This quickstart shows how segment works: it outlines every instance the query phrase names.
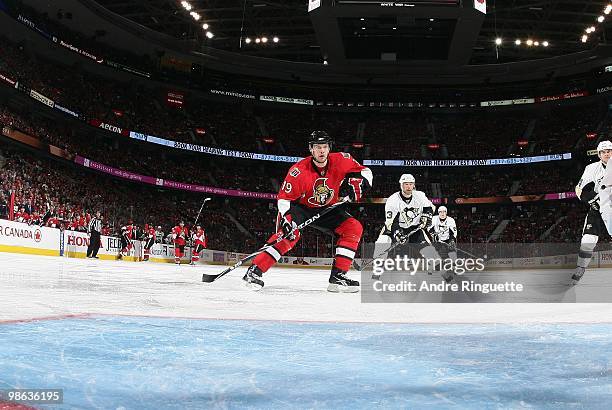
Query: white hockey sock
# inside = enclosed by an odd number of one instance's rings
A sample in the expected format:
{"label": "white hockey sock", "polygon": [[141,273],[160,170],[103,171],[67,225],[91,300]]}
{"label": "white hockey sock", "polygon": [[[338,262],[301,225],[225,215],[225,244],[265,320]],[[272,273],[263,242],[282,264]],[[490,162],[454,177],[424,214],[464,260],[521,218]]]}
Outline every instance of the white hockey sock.
{"label": "white hockey sock", "polygon": [[589,234],[585,234],[582,238],[580,248],[578,255],[577,266],[580,267],[587,268],[589,264],[593,254],[593,252],[598,241],[598,236],[593,235]]}

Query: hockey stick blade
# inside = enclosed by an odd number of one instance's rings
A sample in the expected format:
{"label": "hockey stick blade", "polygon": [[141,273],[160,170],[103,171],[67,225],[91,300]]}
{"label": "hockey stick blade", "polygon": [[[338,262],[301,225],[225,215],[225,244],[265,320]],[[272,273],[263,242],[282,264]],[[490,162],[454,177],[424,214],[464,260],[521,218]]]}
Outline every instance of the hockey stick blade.
{"label": "hockey stick blade", "polygon": [[272,246],[271,244],[261,248],[257,251],[240,260],[233,265],[227,268],[223,271],[221,273],[212,275],[208,274],[202,274],[202,282],[206,283],[210,283],[215,281],[219,278],[226,275],[226,274],[239,267],[246,262],[256,257],[260,253]]}

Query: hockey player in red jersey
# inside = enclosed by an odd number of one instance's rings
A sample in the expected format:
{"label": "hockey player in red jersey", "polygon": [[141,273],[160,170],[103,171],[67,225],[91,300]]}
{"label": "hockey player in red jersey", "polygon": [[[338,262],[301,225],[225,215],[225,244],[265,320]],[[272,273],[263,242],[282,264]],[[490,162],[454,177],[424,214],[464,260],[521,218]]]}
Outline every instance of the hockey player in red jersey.
{"label": "hockey player in red jersey", "polygon": [[186,240],[189,235],[188,227],[185,227],[183,220],[178,225],[173,228],[172,233],[172,237],[174,242],[175,252],[175,263],[180,265],[180,260],[184,254],[184,249],[186,244]]}
{"label": "hockey player in red jersey", "polygon": [[134,234],[134,228],[132,220],[129,220],[127,225],[121,226],[121,238],[120,236],[121,244],[121,250],[119,254],[119,259],[122,259],[123,256],[127,256],[132,246],[132,241]]}
{"label": "hockey player in red jersey", "polygon": [[207,238],[204,229],[203,230],[199,224],[192,236],[192,244],[193,242],[192,250],[192,254],[191,265],[195,265],[199,261],[200,257],[200,253],[203,249],[207,248]]}
{"label": "hockey player in red jersey", "polygon": [[147,224],[145,226],[143,237],[145,243],[144,246],[144,258],[143,256],[144,261],[148,261],[150,256],[150,250],[155,242],[156,231],[153,225]]}
{"label": "hockey player in red jersey", "polygon": [[[346,197],[353,202],[359,201],[365,191],[371,187],[373,178],[371,170],[363,166],[346,153],[330,152],[332,140],[325,131],[314,131],[309,138],[309,148],[311,155],[298,162],[291,167],[281,187],[277,197],[279,214],[277,222],[277,232],[267,242],[275,244],[257,256],[243,278],[249,287],[258,291],[264,284],[261,276],[283,256],[296,245],[300,238],[300,233],[297,226],[319,212],[324,208],[334,204]],[[337,236],[335,256],[327,290],[331,292],[359,292],[359,282],[350,279],[346,276],[355,255],[363,230],[361,223],[342,207],[337,207],[311,225],[318,230]],[[285,237],[280,241],[275,243],[280,234]]]}

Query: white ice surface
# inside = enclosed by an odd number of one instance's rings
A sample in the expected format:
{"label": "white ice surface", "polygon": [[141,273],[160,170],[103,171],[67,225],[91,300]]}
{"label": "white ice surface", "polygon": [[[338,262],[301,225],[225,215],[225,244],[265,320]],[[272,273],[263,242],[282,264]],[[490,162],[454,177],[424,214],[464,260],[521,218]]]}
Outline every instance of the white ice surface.
{"label": "white ice surface", "polygon": [[[224,267],[201,265],[197,266],[93,260],[0,253],[0,321],[9,321],[68,315],[95,314],[224,319],[247,319],[339,322],[458,323],[600,323],[612,321],[612,304],[583,304],[579,303],[551,304],[430,304],[414,303],[392,304],[361,304],[360,294],[333,294],[325,291],[329,274],[327,270],[273,268],[264,277],[266,285],[262,291],[254,292],[244,287],[241,279],[245,269],[238,269],[215,283],[207,284],[201,282],[202,272],[217,273]],[[598,270],[608,278],[611,272]]]}

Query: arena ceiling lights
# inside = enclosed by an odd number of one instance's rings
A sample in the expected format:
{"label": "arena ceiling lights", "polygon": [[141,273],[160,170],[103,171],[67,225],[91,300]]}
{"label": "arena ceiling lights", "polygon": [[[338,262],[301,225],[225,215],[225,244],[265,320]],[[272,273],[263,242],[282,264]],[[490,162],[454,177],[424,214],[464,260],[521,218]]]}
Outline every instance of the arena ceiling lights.
{"label": "arena ceiling lights", "polygon": [[[550,42],[546,40],[535,40],[531,38],[525,39],[516,39],[512,42],[515,46],[519,46],[523,45],[529,47],[546,47],[550,46]],[[502,46],[504,42],[503,38],[497,37],[494,41],[496,46]]]}
{"label": "arena ceiling lights", "polygon": [[253,38],[249,37],[244,38],[244,43],[249,44],[262,44],[264,45],[270,42],[275,43],[279,43],[280,40],[278,36],[273,36],[271,39],[266,36],[260,36],[262,37],[257,37]]}
{"label": "arena ceiling lights", "polygon": [[[180,4],[185,10],[189,12],[190,16],[197,22],[199,22],[202,17],[198,12],[194,11],[193,12],[193,7],[188,1],[184,0],[180,2]],[[208,23],[204,23],[203,22],[202,27],[206,32],[205,34],[208,39],[213,39],[214,35],[211,31],[207,30],[209,29],[209,25]]]}
{"label": "arena ceiling lights", "polygon": [[593,33],[605,22],[607,17],[612,11],[612,2],[611,4],[606,5],[601,14],[596,19],[596,23],[586,28],[584,34],[583,33],[580,39],[582,43],[586,43],[589,39],[589,35]]}

